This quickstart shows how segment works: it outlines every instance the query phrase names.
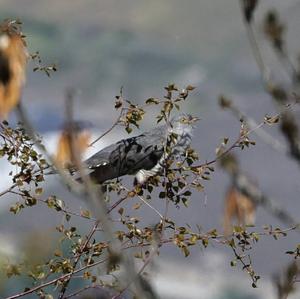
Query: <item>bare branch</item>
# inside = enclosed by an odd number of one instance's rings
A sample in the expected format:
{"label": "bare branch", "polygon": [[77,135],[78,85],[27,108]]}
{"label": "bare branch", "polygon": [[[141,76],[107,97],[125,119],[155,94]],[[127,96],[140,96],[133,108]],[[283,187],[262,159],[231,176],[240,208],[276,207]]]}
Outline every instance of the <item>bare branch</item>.
{"label": "bare branch", "polygon": [[107,130],[92,142],[89,145],[89,147],[91,147],[105,136],[109,133],[118,125],[123,114],[124,109],[121,109],[121,111],[117,119],[109,129]]}

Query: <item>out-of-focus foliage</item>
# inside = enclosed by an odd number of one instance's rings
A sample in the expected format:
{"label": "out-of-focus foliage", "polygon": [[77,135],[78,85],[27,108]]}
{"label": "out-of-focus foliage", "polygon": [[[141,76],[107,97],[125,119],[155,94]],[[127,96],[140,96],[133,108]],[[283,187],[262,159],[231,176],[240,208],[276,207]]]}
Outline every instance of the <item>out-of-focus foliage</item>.
{"label": "out-of-focus foliage", "polygon": [[251,199],[246,196],[242,194],[233,187],[228,190],[225,200],[224,223],[224,231],[227,236],[231,231],[231,223],[236,217],[238,225],[254,225],[255,221],[255,209],[256,211],[255,203]]}
{"label": "out-of-focus foliage", "polygon": [[27,53],[25,40],[20,29],[20,23],[17,21],[10,21],[8,20],[1,25],[0,30],[0,67],[1,71],[0,76],[0,118],[3,119],[7,118],[9,112],[17,105],[20,100],[22,87],[25,82],[25,69],[28,55]]}
{"label": "out-of-focus foliage", "polygon": [[[91,138],[90,134],[88,130],[80,127],[80,123],[77,122],[70,125],[66,124],[59,138],[57,146],[56,154],[55,158],[57,162],[61,167],[66,168],[76,165],[74,158],[75,153],[72,152],[72,148],[75,148],[78,156],[81,157],[84,153],[88,147]],[[72,142],[74,143],[73,147],[72,147]]]}

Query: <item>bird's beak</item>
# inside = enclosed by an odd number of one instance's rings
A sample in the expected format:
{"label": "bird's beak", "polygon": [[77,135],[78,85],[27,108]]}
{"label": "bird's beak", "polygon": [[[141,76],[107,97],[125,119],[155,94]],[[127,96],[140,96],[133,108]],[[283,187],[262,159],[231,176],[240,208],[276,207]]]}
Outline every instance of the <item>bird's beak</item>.
{"label": "bird's beak", "polygon": [[200,120],[200,118],[198,117],[191,116],[189,122],[193,129],[194,128],[196,127],[196,122]]}
{"label": "bird's beak", "polygon": [[194,122],[195,121],[198,121],[202,119],[198,117],[193,117]]}
{"label": "bird's beak", "polygon": [[199,117],[195,117],[193,116],[190,120],[191,123],[194,123],[200,120],[200,118]]}
{"label": "bird's beak", "polygon": [[184,124],[188,124],[192,125],[199,120],[200,120],[200,118],[192,116],[193,115],[187,115],[187,116],[182,118],[180,121],[181,122]]}

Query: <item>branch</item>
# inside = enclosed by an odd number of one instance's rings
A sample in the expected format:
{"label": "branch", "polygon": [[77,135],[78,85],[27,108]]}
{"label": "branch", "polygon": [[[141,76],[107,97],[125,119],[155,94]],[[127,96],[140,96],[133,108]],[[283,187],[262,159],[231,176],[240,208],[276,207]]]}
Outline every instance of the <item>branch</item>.
{"label": "branch", "polygon": [[124,110],[126,108],[122,108],[120,113],[117,119],[109,129],[107,130],[92,142],[89,145],[89,147],[91,147],[101,139],[109,133],[118,125],[121,118]]}
{"label": "branch", "polygon": [[[14,299],[22,297],[33,293],[41,289],[54,284],[58,282],[63,281],[69,277],[72,273],[68,273],[44,283],[23,292],[4,298],[5,299]],[[199,240],[205,239],[215,241],[217,244],[224,243],[224,244],[228,242],[228,236],[220,235],[216,236],[209,233],[203,235],[199,235]],[[72,274],[73,275],[106,262],[110,259],[106,258],[95,262],[81,267],[81,268],[75,270]],[[148,247],[154,245],[151,243],[138,243],[136,244],[132,244],[122,248],[122,250],[129,250],[133,248]],[[262,236],[271,236],[279,232],[275,230],[264,230],[263,232],[258,232],[254,234]],[[172,243],[176,241],[176,237],[171,237],[166,239],[161,240],[161,244],[168,244]],[[283,232],[288,232],[297,229],[298,226],[293,226],[279,231]],[[190,237],[188,237],[181,241],[186,241],[190,240]],[[144,267],[143,265],[141,269],[143,272]],[[222,242],[219,242],[221,238]],[[65,297],[66,298],[69,296]],[[141,297],[144,298],[146,297]]]}
{"label": "branch", "polygon": [[66,299],[77,296],[83,292],[90,289],[98,289],[98,288],[102,290],[105,289],[101,286],[95,285],[90,285],[86,286],[79,290],[64,297]]}
{"label": "branch", "polygon": [[80,184],[74,181],[71,176],[67,174],[64,170],[55,160],[41,143],[39,139],[36,136],[36,134],[29,120],[25,111],[22,106],[20,100],[20,102],[17,107],[17,111],[20,119],[23,124],[26,131],[29,136],[35,143],[35,144],[40,151],[44,154],[50,163],[51,167],[56,169],[52,169],[57,172],[63,181],[63,183],[67,186],[74,192],[78,194],[82,193],[83,189],[80,185]]}
{"label": "branch", "polygon": [[219,160],[223,158],[233,150],[234,148],[239,147],[238,144],[240,143],[242,136],[240,136],[236,139],[235,143],[234,141],[230,147],[229,147],[215,158],[211,160],[201,164],[197,165],[192,165],[192,168],[199,168],[206,167],[210,165],[214,164]]}
{"label": "branch", "polygon": [[[146,205],[156,213],[160,218],[161,219],[163,219],[163,215],[154,207],[150,204],[141,196],[137,194],[135,194],[137,197],[138,198]],[[122,186],[122,189],[127,190],[125,191],[130,192],[130,190],[124,186]],[[123,201],[122,197],[121,200],[122,201]],[[119,204],[118,201],[117,203]]]}
{"label": "branch", "polygon": [[[41,289],[56,283],[60,281],[63,281],[68,278],[71,274],[72,273],[69,273],[64,275],[47,282],[30,289],[12,296],[7,297],[4,299],[14,299],[22,297],[33,293]],[[90,268],[105,262],[109,259],[107,258],[96,262],[95,263],[84,266],[74,271],[72,274],[75,274],[81,272],[86,269]]]}
{"label": "branch", "polygon": [[[33,293],[41,289],[54,284],[58,282],[62,282],[67,279],[71,276],[78,273],[90,268],[94,267],[98,265],[109,261],[109,257],[104,259],[100,260],[91,264],[86,265],[80,268],[75,270],[71,273],[65,274],[57,278],[51,280],[47,282],[41,284],[37,286],[23,292],[4,298],[7,299],[14,299],[22,297]],[[147,243],[143,244],[132,245],[122,248],[122,250],[133,249],[131,248],[142,247],[150,246],[153,244]],[[163,241],[163,243],[172,243],[175,239],[171,238]],[[89,237],[92,234],[90,233]],[[140,297],[143,298],[145,297]]]}
{"label": "branch", "polygon": [[[263,124],[258,124],[254,119],[248,116],[244,113],[236,106],[234,105],[232,101],[230,101],[230,103],[226,108],[230,109],[233,114],[239,119],[241,119],[247,124],[248,128],[264,141],[264,142],[270,146],[275,150],[286,155],[288,155],[288,151],[287,147],[278,140],[271,135],[260,126]],[[276,116],[279,117],[279,115]]]}
{"label": "branch", "polygon": [[[95,191],[90,181],[88,176],[85,175],[83,167],[75,147],[74,146],[74,139],[71,135],[71,150],[82,178],[84,183],[85,188],[82,188],[79,183],[75,182],[61,167],[51,156],[37,138],[35,133],[21,104],[19,104],[17,109],[21,120],[27,132],[36,145],[45,155],[54,166],[66,185],[70,187],[70,190],[76,194],[83,195],[89,200],[95,208],[96,219],[101,219],[104,232],[107,236],[111,243],[112,248],[118,252],[116,244],[117,240],[115,240],[111,223],[107,217],[103,194]],[[97,220],[82,247],[78,256],[75,260],[73,266],[74,271],[68,275],[66,280],[60,293],[59,298],[63,298],[67,286],[72,276],[84,250],[95,232],[100,222],[100,220]],[[66,112],[70,122],[72,121],[72,98],[73,94],[70,92],[67,94],[68,108]],[[72,129],[71,134],[72,136]]]}

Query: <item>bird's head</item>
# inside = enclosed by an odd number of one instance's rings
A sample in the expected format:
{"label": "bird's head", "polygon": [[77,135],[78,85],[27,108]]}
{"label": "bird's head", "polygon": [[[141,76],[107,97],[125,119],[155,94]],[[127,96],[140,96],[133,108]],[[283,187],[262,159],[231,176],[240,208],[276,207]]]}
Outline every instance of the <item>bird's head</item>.
{"label": "bird's head", "polygon": [[172,131],[177,134],[181,135],[186,133],[191,134],[192,130],[195,126],[195,123],[200,119],[197,117],[195,117],[190,114],[181,113],[181,114],[172,118],[170,123],[171,125]]}

